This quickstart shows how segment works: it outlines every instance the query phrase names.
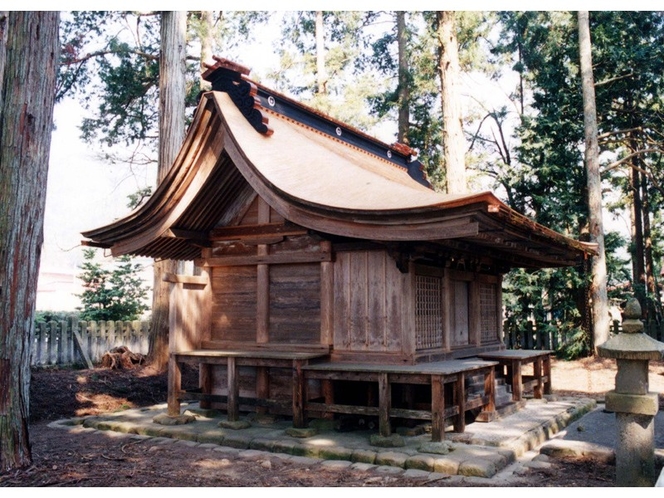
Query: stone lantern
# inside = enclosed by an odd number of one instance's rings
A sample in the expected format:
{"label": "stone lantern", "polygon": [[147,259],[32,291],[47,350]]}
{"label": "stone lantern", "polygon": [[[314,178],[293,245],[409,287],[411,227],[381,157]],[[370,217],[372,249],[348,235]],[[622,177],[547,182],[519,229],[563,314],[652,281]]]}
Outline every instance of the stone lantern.
{"label": "stone lantern", "polygon": [[664,343],[655,340],[643,333],[640,303],[635,299],[629,299],[624,312],[623,331],[596,348],[600,357],[615,358],[617,362],[617,372],[614,390],[606,393],[606,409],[616,414],[618,430],[618,440],[616,450],[616,483],[620,486],[653,486],[656,482],[654,459],[654,419],[659,407],[658,394],[649,392],[648,369],[650,360],[662,360],[664,356]]}

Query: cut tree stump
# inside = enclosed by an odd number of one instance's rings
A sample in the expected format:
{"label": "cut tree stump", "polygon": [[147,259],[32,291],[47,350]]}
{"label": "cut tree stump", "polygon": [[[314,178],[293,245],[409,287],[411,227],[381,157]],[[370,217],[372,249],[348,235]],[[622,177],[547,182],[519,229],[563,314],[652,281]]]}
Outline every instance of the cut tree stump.
{"label": "cut tree stump", "polygon": [[101,361],[102,367],[113,369],[131,369],[138,365],[142,365],[145,361],[145,355],[131,352],[126,346],[119,346],[103,354]]}

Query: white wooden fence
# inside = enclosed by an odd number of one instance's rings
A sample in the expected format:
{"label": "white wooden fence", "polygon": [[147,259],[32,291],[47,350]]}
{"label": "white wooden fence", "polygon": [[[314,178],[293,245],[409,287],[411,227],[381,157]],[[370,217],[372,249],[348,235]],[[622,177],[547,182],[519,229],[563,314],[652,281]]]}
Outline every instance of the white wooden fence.
{"label": "white wooden fence", "polygon": [[148,337],[149,321],[116,322],[112,321],[88,322],[70,318],[62,321],[36,322],[31,355],[31,365],[36,366],[45,366],[86,364],[86,357],[94,363],[99,363],[104,353],[115,347],[123,345],[135,353],[148,354]]}

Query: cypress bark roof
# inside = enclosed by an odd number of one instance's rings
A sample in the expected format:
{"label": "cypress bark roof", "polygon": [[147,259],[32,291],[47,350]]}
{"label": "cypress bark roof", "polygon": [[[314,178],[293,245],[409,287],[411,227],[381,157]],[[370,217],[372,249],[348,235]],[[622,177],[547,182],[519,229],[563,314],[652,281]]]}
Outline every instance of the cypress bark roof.
{"label": "cypress bark roof", "polygon": [[213,81],[213,90],[203,95],[181,150],[168,174],[145,204],[120,220],[83,233],[87,244],[109,248],[114,255],[133,254],[165,259],[193,259],[201,256],[201,247],[209,246],[213,229],[234,225],[239,207],[257,193],[288,221],[322,234],[389,243],[426,242],[468,253],[490,257],[508,267],[550,267],[576,265],[596,250],[594,245],[577,241],[540,225],[511,209],[490,192],[461,195],[442,195],[429,188],[418,161],[413,161],[407,146],[385,144],[251,81],[235,67],[218,62],[206,75]]}

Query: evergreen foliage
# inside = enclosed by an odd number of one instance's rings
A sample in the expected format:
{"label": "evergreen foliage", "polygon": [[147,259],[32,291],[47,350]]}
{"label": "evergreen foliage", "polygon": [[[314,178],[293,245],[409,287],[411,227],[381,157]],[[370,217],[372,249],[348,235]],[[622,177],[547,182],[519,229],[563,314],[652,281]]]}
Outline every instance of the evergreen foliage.
{"label": "evergreen foliage", "polygon": [[[62,50],[59,73],[58,100],[68,96],[77,97],[85,107],[92,112],[92,116],[84,119],[81,128],[83,141],[93,144],[100,144],[109,149],[108,159],[133,164],[156,162],[159,90],[160,12],[98,11],[78,11],[64,16],[61,25]],[[263,12],[238,12],[224,14],[217,11],[214,38],[216,46],[224,46],[226,53],[248,38],[254,28],[268,19],[270,14]],[[200,56],[196,52],[197,42],[204,35],[200,12],[188,12],[187,94],[186,107],[193,111],[201,91],[200,68]],[[113,146],[132,147],[133,152],[128,157],[118,156]]]}
{"label": "evergreen foliage", "polygon": [[85,289],[83,293],[79,295],[83,306],[79,307],[81,320],[99,321],[103,320],[128,321],[139,319],[142,313],[150,308],[146,303],[147,291],[139,274],[142,268],[139,264],[133,263],[127,255],[116,259],[114,268],[110,270],[105,268],[98,262],[94,262],[95,254],[95,249],[85,249],[84,254],[84,262],[80,268],[84,271],[79,275]]}
{"label": "evergreen foliage", "polygon": [[[494,48],[497,56],[513,55],[513,69],[519,74],[521,85],[516,95],[523,104],[524,113],[517,130],[520,145],[515,149],[519,167],[506,168],[497,175],[502,186],[506,188],[510,205],[545,225],[576,238],[582,237],[586,231],[587,215],[583,152],[583,121],[578,60],[578,43],[574,15],[564,12],[504,12],[500,14],[502,30],[501,43]],[[650,222],[652,233],[633,236],[631,247],[643,246],[648,238],[653,241],[650,274],[655,280],[661,252],[652,236],[659,230],[661,193],[656,187],[661,170],[662,135],[662,73],[661,40],[664,35],[661,13],[611,12],[592,12],[591,31],[601,157],[606,194],[615,191],[618,202],[606,203],[609,208],[632,209],[632,225],[636,217]],[[584,317],[588,303],[585,294],[588,283],[584,267],[573,270],[548,270],[524,277],[524,272],[511,272],[507,278],[508,315],[531,310],[526,316],[535,317],[538,327],[556,326],[568,341],[565,353],[571,356],[588,353],[590,323]],[[625,267],[627,261],[618,255],[625,241],[616,234],[606,234],[609,278],[609,296],[616,301],[623,299],[627,291],[638,292],[646,285]],[[562,299],[549,308],[565,319],[538,314],[536,310],[558,293]],[[636,194],[650,197],[650,205],[634,210],[633,206]],[[633,176],[634,168],[646,171],[640,178],[646,185],[643,189],[635,187]],[[652,303],[659,303],[658,287],[653,285],[648,295]],[[521,291],[527,283],[539,291],[526,295]],[[582,313],[570,322],[568,311],[576,308]],[[513,303],[526,300],[530,305],[511,308]],[[646,257],[632,250],[632,261]]]}

